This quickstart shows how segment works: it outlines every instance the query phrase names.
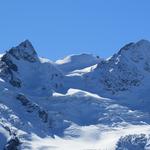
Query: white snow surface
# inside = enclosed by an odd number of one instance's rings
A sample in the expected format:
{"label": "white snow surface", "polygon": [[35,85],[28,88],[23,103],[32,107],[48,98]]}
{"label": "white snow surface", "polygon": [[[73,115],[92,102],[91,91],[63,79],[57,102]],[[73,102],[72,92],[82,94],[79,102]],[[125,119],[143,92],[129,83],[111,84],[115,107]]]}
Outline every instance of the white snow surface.
{"label": "white snow surface", "polygon": [[79,70],[83,69],[87,67],[89,67],[98,63],[102,61],[102,59],[97,56],[95,56],[91,54],[87,54],[83,53],[85,54],[76,55],[72,55],[68,56],[61,60],[58,60],[55,62],[57,67],[63,71],[64,73],[68,73],[75,70]]}
{"label": "white snow surface", "polygon": [[[150,42],[145,40],[129,44],[122,48],[119,52],[108,59],[104,60],[89,54],[74,55],[66,57],[65,59],[54,62],[44,58],[39,58],[30,42],[28,40],[4,54],[0,55],[0,150],[4,148],[12,136],[16,136],[22,144],[17,148],[21,150],[118,150],[120,145],[117,142],[122,141],[121,150],[126,150],[127,146],[133,149],[136,147],[137,150],[149,150],[150,136],[150,95],[149,93],[150,87],[149,83],[150,79]],[[144,134],[145,139],[137,138]],[[20,86],[17,85],[19,80]],[[4,58],[5,55],[8,57]]]}

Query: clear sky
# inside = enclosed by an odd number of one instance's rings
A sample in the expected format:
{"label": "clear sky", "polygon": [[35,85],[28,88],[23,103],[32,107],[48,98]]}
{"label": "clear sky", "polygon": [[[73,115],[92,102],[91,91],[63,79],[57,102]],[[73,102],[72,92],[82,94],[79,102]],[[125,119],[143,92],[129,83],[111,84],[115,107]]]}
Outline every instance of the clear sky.
{"label": "clear sky", "polygon": [[11,47],[16,45],[25,39],[29,39],[33,44],[40,56],[50,58],[51,60],[55,60],[71,54],[87,53],[91,53],[105,57],[111,56],[112,54],[116,52],[125,44],[132,41],[137,41],[144,38],[150,40],[150,0],[0,0],[0,52],[3,52]]}

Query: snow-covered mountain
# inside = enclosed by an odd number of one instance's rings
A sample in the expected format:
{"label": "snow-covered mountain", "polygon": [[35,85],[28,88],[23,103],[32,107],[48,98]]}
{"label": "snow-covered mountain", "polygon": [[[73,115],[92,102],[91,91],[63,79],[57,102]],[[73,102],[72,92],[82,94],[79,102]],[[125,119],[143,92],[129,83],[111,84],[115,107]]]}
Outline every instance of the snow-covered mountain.
{"label": "snow-covered mountain", "polygon": [[84,69],[84,68],[89,67],[96,64],[100,63],[103,60],[98,57],[100,56],[95,56],[91,54],[81,54],[79,55],[74,55],[68,56],[61,60],[58,60],[55,62],[59,69],[61,69],[63,72],[68,73],[72,71]]}
{"label": "snow-covered mountain", "polygon": [[90,54],[72,55],[60,60],[53,62],[47,59],[40,58],[29,40],[27,40],[0,55],[0,149],[11,150],[16,149],[51,150],[55,149],[64,150],[102,149],[119,150],[136,150],[149,150],[150,126],[150,96],[149,92],[150,86],[150,42],[145,40],[134,43],[127,44],[111,57],[106,60]]}

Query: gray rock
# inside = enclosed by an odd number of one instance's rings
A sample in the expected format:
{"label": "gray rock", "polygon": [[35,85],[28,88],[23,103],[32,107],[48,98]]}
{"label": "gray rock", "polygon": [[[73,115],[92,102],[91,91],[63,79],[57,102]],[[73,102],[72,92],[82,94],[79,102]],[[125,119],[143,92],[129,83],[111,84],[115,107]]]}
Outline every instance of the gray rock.
{"label": "gray rock", "polygon": [[34,48],[29,40],[26,40],[20,44],[16,47],[11,48],[8,53],[12,55],[12,56],[18,60],[22,59],[30,62],[34,62],[38,61],[38,57],[36,52]]}
{"label": "gray rock", "polygon": [[5,150],[18,150],[18,147],[21,143],[19,139],[17,138],[19,137],[14,137],[10,139],[7,143],[4,149]]}
{"label": "gray rock", "polygon": [[147,140],[146,135],[142,134],[138,135],[128,135],[120,138],[117,144],[117,146],[116,150],[144,150],[147,143]]}

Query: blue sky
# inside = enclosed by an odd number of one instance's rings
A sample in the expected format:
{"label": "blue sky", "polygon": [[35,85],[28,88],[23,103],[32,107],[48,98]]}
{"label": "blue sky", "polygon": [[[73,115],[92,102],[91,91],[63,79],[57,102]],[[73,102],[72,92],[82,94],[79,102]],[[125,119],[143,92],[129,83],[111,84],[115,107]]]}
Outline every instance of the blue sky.
{"label": "blue sky", "polygon": [[92,53],[98,55],[102,57],[108,57],[119,50],[123,45],[129,42],[133,41],[137,41],[144,38],[150,40],[150,0],[0,0],[0,52],[3,52],[11,47],[16,45],[25,39],[29,39],[33,44],[40,56],[50,58],[51,60],[55,60],[63,57],[70,54],[87,53]]}

